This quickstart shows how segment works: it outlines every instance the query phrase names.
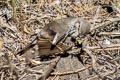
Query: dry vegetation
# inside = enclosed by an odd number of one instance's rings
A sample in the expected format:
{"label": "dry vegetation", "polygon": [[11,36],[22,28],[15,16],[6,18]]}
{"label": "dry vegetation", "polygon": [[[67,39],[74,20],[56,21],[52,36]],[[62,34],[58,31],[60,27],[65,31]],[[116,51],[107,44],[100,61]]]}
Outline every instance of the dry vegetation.
{"label": "dry vegetation", "polygon": [[[107,8],[103,8],[107,5],[111,5],[112,4],[112,0],[85,0],[78,2],[73,2],[69,0],[0,0],[0,80],[119,80],[120,75],[119,71],[120,71],[120,36],[120,16],[119,11],[115,10],[112,12],[107,11]],[[95,34],[91,36],[86,36],[83,42],[81,42],[87,44],[85,49],[81,52],[80,51],[81,48],[79,47],[76,49],[67,54],[65,53],[58,55],[53,55],[45,57],[43,61],[41,59],[38,52],[38,45],[33,48],[27,51],[24,55],[20,56],[15,54],[18,52],[22,49],[34,39],[36,33],[43,27],[48,23],[52,21],[57,19],[61,19],[63,17],[67,17],[70,16],[81,17],[83,18],[91,23],[92,27],[91,34]]]}

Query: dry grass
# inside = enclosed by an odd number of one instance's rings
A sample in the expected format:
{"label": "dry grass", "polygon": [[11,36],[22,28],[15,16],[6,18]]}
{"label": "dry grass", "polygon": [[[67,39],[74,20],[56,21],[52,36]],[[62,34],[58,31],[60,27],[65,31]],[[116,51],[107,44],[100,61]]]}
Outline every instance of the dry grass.
{"label": "dry grass", "polygon": [[[104,78],[117,79],[118,76],[119,78],[119,67],[120,69],[119,60],[120,62],[119,56],[120,56],[119,52],[120,46],[115,46],[109,47],[112,45],[117,44],[120,42],[119,38],[119,34],[120,28],[120,23],[119,19],[118,21],[112,20],[118,18],[120,15],[118,12],[110,13],[108,13],[106,9],[102,8],[102,4],[111,4],[113,0],[99,0],[95,6],[95,4],[96,0],[92,0],[92,2],[87,1],[76,2],[72,2],[68,0],[61,0],[63,1],[55,0],[1,0],[0,3],[0,80],[29,80],[27,79],[34,80],[43,80],[47,79],[50,80],[81,80],[79,79],[86,80],[97,80],[100,78]],[[15,54],[22,49],[34,39],[33,35],[37,33],[43,27],[48,23],[54,20],[63,18],[68,16],[81,17],[87,20],[91,23],[93,30],[94,28],[94,30],[90,32],[96,34],[92,37],[86,37],[86,42],[89,46],[87,48],[84,53],[72,54],[72,53],[67,56],[63,55],[65,57],[59,57],[55,55],[52,55],[53,59],[49,58],[46,57],[46,61],[40,61],[38,50],[37,46],[26,52],[26,54],[22,56],[21,56]],[[86,74],[84,73],[90,69],[91,75]],[[79,61],[81,57],[83,64]],[[115,33],[114,35],[108,32],[112,32]],[[55,68],[53,69],[56,65],[56,70]],[[103,32],[102,34],[99,32]],[[111,22],[113,23],[108,23]],[[109,25],[104,25],[107,24]],[[41,77],[42,74],[42,79]]]}

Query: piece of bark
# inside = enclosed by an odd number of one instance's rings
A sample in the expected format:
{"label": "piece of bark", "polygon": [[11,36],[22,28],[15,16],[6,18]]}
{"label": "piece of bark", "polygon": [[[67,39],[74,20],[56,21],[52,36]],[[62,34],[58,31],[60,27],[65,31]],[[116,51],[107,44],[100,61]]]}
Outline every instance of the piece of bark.
{"label": "piece of bark", "polygon": [[41,76],[39,79],[40,80],[46,80],[49,76],[56,66],[60,58],[58,58],[58,60],[50,64],[43,74]]}

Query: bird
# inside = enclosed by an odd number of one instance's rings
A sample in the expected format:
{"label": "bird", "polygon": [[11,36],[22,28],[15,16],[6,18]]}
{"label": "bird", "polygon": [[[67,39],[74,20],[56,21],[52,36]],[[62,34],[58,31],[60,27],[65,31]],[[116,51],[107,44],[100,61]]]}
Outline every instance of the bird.
{"label": "bird", "polygon": [[[87,21],[82,18],[78,17],[66,17],[68,18],[63,18],[56,20],[53,21],[47,24],[43,27],[44,28],[39,31],[41,32],[38,32],[35,39],[27,46],[22,50],[16,54],[20,54],[21,55],[25,53],[26,51],[34,46],[39,43],[40,46],[40,42],[40,41],[39,40],[43,39],[46,43],[46,41],[50,42],[49,51],[50,51],[54,50],[59,43],[64,43],[68,37],[72,38],[76,38],[80,36],[81,36],[85,35],[84,36],[89,33],[90,33],[91,24]],[[37,40],[38,40],[38,42],[37,43],[33,43]],[[43,45],[41,45],[45,47],[46,45],[47,44]],[[41,42],[41,43],[45,43],[43,42]]]}

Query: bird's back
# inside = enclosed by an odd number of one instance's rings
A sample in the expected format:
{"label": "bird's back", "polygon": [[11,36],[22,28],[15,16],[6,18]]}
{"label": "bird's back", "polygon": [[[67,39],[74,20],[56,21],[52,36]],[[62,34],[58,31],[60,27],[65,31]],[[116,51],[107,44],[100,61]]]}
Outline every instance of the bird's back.
{"label": "bird's back", "polygon": [[71,17],[69,18],[64,18],[56,20],[50,23],[45,26],[46,28],[46,30],[54,30],[54,32],[57,32],[61,34],[62,36],[66,31],[67,33],[67,31],[69,27],[70,22],[74,19]]}

